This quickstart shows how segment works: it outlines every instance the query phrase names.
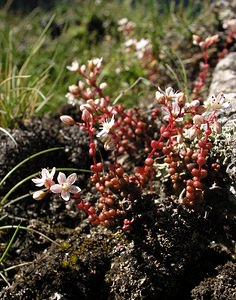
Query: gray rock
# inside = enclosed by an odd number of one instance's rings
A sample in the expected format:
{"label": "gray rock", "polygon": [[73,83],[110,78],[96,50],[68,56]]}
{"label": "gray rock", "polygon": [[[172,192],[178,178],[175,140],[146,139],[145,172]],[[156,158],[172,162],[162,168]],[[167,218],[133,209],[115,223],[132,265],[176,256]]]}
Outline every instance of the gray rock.
{"label": "gray rock", "polygon": [[221,92],[223,92],[227,101],[231,102],[231,107],[225,111],[222,119],[224,126],[230,127],[234,127],[236,124],[236,52],[230,53],[218,63],[214,71],[211,85],[210,86],[209,97],[214,94],[216,95]]}
{"label": "gray rock", "polygon": [[223,59],[218,63],[214,71],[212,81],[210,88],[209,97],[214,94],[216,95],[220,92],[223,92],[227,101],[231,102],[231,107],[225,110],[222,116],[221,121],[223,125],[223,132],[225,132],[225,137],[224,144],[221,145],[221,149],[225,152],[227,167],[227,172],[231,181],[229,188],[229,199],[233,201],[236,205],[236,129],[236,65],[236,52],[230,53]]}
{"label": "gray rock", "polygon": [[213,6],[216,10],[218,13],[219,18],[222,22],[222,20],[234,18],[236,13],[236,0],[216,0],[218,1],[213,1]]}

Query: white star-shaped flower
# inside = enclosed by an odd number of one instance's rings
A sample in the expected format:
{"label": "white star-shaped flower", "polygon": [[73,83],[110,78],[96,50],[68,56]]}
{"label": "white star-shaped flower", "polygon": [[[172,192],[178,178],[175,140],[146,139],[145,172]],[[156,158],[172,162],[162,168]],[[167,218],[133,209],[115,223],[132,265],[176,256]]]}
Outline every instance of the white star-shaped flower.
{"label": "white star-shaped flower", "polygon": [[217,95],[218,96],[212,95],[211,97],[207,103],[206,106],[206,114],[212,111],[224,112],[225,110],[226,109],[230,107],[231,105],[229,101],[226,101],[226,99],[223,93],[222,92]]}
{"label": "white star-shaped flower", "polygon": [[56,170],[56,169],[54,166],[53,169],[52,168],[51,173],[45,168],[42,169],[41,174],[41,178],[36,178],[31,180],[35,183],[35,185],[38,187],[46,186],[44,187],[49,188],[50,188],[50,186],[54,184],[53,178],[55,174]]}
{"label": "white star-shaped flower", "polygon": [[114,114],[109,122],[107,119],[106,121],[102,123],[101,130],[97,135],[97,137],[103,137],[107,136],[110,132],[110,131],[114,125],[115,123]]}
{"label": "white star-shaped flower", "polygon": [[74,173],[70,175],[66,178],[66,176],[64,173],[60,172],[57,178],[58,182],[58,184],[55,184],[50,187],[51,192],[58,194],[61,194],[61,197],[66,201],[68,201],[70,198],[70,193],[75,194],[80,192],[82,190],[77,186],[76,186],[72,184],[76,181],[77,177],[76,173]]}

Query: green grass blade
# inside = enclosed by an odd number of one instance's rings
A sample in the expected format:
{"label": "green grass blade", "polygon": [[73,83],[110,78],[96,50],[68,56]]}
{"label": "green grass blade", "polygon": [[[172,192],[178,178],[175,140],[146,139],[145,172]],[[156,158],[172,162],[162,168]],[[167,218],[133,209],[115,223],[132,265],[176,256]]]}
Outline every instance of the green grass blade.
{"label": "green grass blade", "polygon": [[13,142],[16,146],[17,144],[17,143],[11,134],[5,129],[1,127],[0,126],[0,131],[1,131],[7,135],[8,137],[9,135],[9,137]]}
{"label": "green grass blade", "polygon": [[0,258],[0,264],[1,264],[9,250],[13,242],[20,227],[20,225],[18,225],[15,229],[14,233],[11,238],[11,239],[8,244],[5,250]]}
{"label": "green grass blade", "polygon": [[[9,206],[11,204],[27,197],[33,195],[30,193],[26,194],[21,196],[17,198],[12,200],[6,204],[4,206],[4,203],[8,198],[16,189],[27,181],[35,177],[40,173],[38,172],[33,174],[32,174],[28,176],[19,182],[4,196],[0,202],[0,206],[5,207]],[[86,172],[91,173],[91,171],[89,170],[84,169],[70,168],[58,168],[57,171],[69,171]]]}
{"label": "green grass blade", "polygon": [[11,76],[7,78],[0,83],[0,87],[6,83],[6,82],[11,81],[13,80],[11,79],[20,79],[29,78],[32,76],[28,75],[14,75],[16,76]]}
{"label": "green grass blade", "polygon": [[[5,268],[4,267],[4,272],[7,272],[16,268],[22,267],[23,266],[32,264],[34,262],[26,262],[22,263],[12,266]],[[0,273],[1,275],[1,270]]]}
{"label": "green grass blade", "polygon": [[0,226],[0,230],[9,229],[18,228],[23,230],[30,231],[34,233],[36,233],[41,236],[53,243],[57,246],[60,247],[60,244],[56,242],[47,236],[40,232],[36,230],[29,227],[22,226],[18,225],[19,226],[13,225],[6,225],[4,226]]}
{"label": "green grass blade", "polygon": [[56,148],[52,148],[41,151],[34,154],[23,160],[23,161],[18,164],[6,174],[6,176],[1,180],[0,185],[1,186],[12,173],[25,163],[34,158],[43,154],[53,151],[61,150],[65,148],[63,147],[54,147]]}
{"label": "green grass blade", "polygon": [[174,79],[177,83],[178,86],[181,90],[182,85],[179,79],[177,74],[172,67],[168,64],[166,64],[166,68],[167,68]]}
{"label": "green grass blade", "polygon": [[32,196],[32,193],[29,193],[25,194],[14,199],[9,201],[10,202],[8,202],[3,206],[4,208],[8,207],[13,204],[21,200],[29,197]]}
{"label": "green grass blade", "polygon": [[37,40],[34,45],[32,49],[24,63],[21,68],[19,72],[19,75],[22,75],[24,72],[28,64],[32,58],[38,51],[42,45],[44,41],[46,32],[47,32],[53,21],[55,17],[55,15],[53,15],[50,19],[46,26]]}

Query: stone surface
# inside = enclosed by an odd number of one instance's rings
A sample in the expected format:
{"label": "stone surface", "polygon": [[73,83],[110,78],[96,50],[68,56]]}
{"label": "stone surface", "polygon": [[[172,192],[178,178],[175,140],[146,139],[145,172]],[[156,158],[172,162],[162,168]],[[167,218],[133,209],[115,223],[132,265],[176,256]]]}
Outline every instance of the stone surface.
{"label": "stone surface", "polygon": [[224,59],[220,60],[216,67],[214,71],[213,76],[212,82],[210,88],[209,97],[214,94],[218,94],[219,92],[223,92],[227,101],[231,102],[231,107],[225,110],[221,118],[221,121],[223,125],[223,129],[228,133],[225,136],[225,142],[221,146],[225,152],[228,157],[227,162],[228,166],[226,170],[231,180],[231,184],[229,188],[230,193],[229,197],[232,202],[236,204],[236,52],[232,52],[227,55]]}
{"label": "stone surface", "polygon": [[236,10],[236,0],[218,0],[216,1],[212,1],[213,6],[216,10],[218,14],[220,20],[222,21],[228,19],[235,18]]}
{"label": "stone surface", "polygon": [[209,96],[223,92],[227,101],[231,102],[231,107],[225,111],[225,113],[223,116],[223,124],[226,126],[235,126],[236,122],[236,52],[232,52],[227,55],[224,59],[220,60],[215,69],[213,76],[212,82],[210,88]]}

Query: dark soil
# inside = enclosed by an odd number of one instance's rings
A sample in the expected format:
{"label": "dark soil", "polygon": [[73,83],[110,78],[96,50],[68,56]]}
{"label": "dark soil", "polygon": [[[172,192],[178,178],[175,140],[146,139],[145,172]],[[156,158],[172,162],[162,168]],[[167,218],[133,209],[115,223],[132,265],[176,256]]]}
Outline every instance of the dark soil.
{"label": "dark soil", "polygon": [[[211,188],[206,194],[204,206],[200,213],[184,207],[173,198],[156,194],[144,194],[133,201],[130,205],[134,221],[130,232],[124,233],[119,228],[111,229],[91,226],[84,215],[77,208],[74,202],[66,203],[54,194],[41,201],[35,201],[30,196],[3,209],[1,213],[0,225],[21,225],[16,237],[0,267],[5,280],[0,276],[0,299],[6,300],[59,299],[109,299],[163,299],[236,299],[236,276],[235,249],[236,231],[235,208],[228,199],[226,187]],[[54,147],[64,148],[36,157],[18,169],[6,182],[1,191],[2,196],[19,181],[45,167],[71,167],[89,169],[91,162],[87,155],[88,137],[77,127],[68,127],[61,125],[59,119],[45,117],[41,120],[36,118],[30,125],[21,125],[19,129],[11,132],[17,142],[17,147],[6,135],[1,135],[0,172],[1,178],[18,163],[29,156],[42,150]],[[89,173],[78,172],[79,178],[78,185],[83,189],[83,197],[91,200],[93,196],[88,183]],[[35,189],[30,180],[18,188],[10,198],[12,199]],[[11,238],[15,229],[1,230],[0,245],[6,244]],[[37,233],[42,232],[47,238]],[[15,267],[5,272],[2,270]]]}

